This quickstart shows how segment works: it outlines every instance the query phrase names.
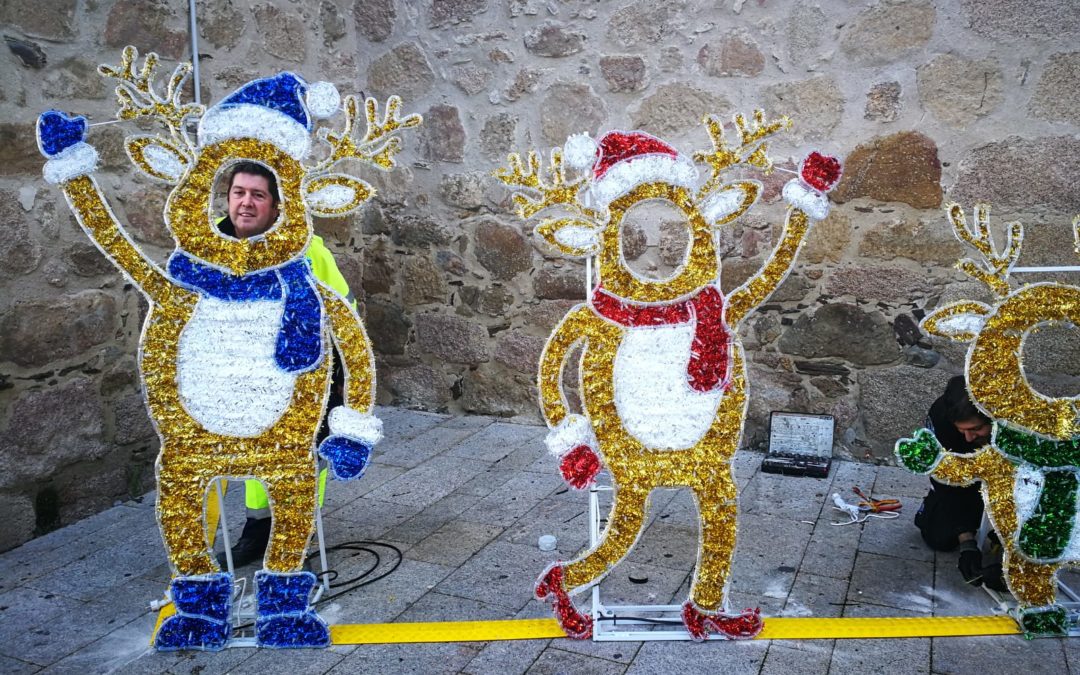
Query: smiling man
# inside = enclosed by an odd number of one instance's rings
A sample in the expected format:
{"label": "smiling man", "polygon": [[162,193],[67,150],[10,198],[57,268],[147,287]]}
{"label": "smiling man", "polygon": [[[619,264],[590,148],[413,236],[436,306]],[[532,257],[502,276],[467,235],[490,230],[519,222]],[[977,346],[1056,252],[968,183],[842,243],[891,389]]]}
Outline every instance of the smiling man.
{"label": "smiling man", "polygon": [[[227,216],[218,221],[217,226],[222,235],[243,239],[258,236],[270,230],[276,223],[280,214],[277,178],[267,167],[255,162],[241,162],[234,166],[228,178]],[[247,509],[247,519],[240,538],[231,549],[234,567],[243,567],[264,557],[271,532],[270,503],[263,484],[257,480],[246,480],[245,485],[245,501]],[[312,235],[306,254],[316,278],[330,286],[344,297],[355,309],[355,301],[329,250],[320,236]],[[343,404],[343,389],[344,375],[340,365],[340,358],[335,348],[333,377],[327,410]],[[324,468],[319,475],[319,497],[321,506],[327,474]],[[316,446],[330,433],[325,419],[315,442]],[[218,556],[219,565],[225,567],[226,559],[224,553]]]}

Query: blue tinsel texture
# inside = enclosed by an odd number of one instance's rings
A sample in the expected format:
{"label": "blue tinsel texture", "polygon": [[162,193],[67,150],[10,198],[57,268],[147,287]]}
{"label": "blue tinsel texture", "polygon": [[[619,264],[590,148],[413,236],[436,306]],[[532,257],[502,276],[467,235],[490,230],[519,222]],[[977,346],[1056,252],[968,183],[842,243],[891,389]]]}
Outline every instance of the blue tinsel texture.
{"label": "blue tinsel texture", "polygon": [[371,450],[369,446],[361,442],[346,436],[332,435],[325,439],[320,445],[318,450],[320,455],[330,463],[334,477],[339,480],[352,480],[360,477],[367,465]]}
{"label": "blue tinsel texture", "polygon": [[40,151],[48,157],[53,157],[70,147],[83,141],[86,135],[88,124],[87,119],[81,116],[71,117],[60,111],[51,110],[39,115],[37,131]]}
{"label": "blue tinsel texture", "polygon": [[317,579],[312,572],[288,573],[273,573],[261,571],[256,574],[256,597],[257,603],[256,634],[259,646],[281,648],[324,647],[331,643],[327,624],[308,606],[310,596]]}

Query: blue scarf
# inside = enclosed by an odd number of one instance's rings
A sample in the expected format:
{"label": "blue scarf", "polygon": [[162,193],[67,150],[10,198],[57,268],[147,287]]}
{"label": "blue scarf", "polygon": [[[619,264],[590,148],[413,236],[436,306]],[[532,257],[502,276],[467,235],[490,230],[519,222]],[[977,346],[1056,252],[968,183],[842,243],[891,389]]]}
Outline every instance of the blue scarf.
{"label": "blue scarf", "polygon": [[202,295],[231,302],[244,302],[285,299],[285,308],[276,342],[275,359],[278,366],[287,372],[303,372],[311,369],[322,360],[322,309],[309,261],[303,258],[277,269],[236,276],[212,267],[177,249],[170,257],[167,267],[169,274],[179,285]]}

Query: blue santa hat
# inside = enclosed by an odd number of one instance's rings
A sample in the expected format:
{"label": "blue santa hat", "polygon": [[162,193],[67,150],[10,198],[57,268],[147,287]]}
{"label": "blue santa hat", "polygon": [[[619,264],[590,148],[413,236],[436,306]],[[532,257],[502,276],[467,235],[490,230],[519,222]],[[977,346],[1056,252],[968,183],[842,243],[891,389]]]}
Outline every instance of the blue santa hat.
{"label": "blue santa hat", "polygon": [[340,97],[334,85],[324,82],[309,84],[293,73],[284,72],[275,76],[252,81],[244,85],[205,112],[199,124],[198,139],[201,147],[232,138],[253,138],[272,143],[297,160],[303,159],[309,153],[312,125],[311,118],[324,118],[333,115],[340,105]]}

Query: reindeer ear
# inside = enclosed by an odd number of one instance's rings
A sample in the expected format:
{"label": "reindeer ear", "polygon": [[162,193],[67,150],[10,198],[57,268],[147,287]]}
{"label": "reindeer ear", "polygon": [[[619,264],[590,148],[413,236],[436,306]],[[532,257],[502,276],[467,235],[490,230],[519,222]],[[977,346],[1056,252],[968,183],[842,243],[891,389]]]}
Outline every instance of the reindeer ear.
{"label": "reindeer ear", "polygon": [[595,225],[586,221],[573,218],[564,218],[560,219],[546,219],[535,228],[536,233],[540,236],[554,248],[563,254],[570,257],[585,257],[597,254],[600,250],[601,236],[601,230]]}
{"label": "reindeer ear", "polygon": [[375,191],[371,185],[354,177],[343,174],[326,174],[307,181],[304,186],[304,200],[310,212],[318,216],[340,216],[353,211],[373,196]]}
{"label": "reindeer ear", "polygon": [[714,226],[723,225],[733,221],[747,211],[757,200],[763,189],[762,185],[756,181],[739,181],[725,184],[707,196],[700,204],[700,210],[706,221]]}
{"label": "reindeer ear", "polygon": [[961,342],[971,341],[978,336],[987,318],[993,311],[991,307],[983,303],[974,301],[961,301],[940,307],[922,320],[920,327],[928,333]]}
{"label": "reindeer ear", "polygon": [[127,154],[136,167],[149,176],[170,184],[176,184],[189,168],[191,160],[188,154],[171,141],[157,136],[135,136],[128,139],[126,146]]}

